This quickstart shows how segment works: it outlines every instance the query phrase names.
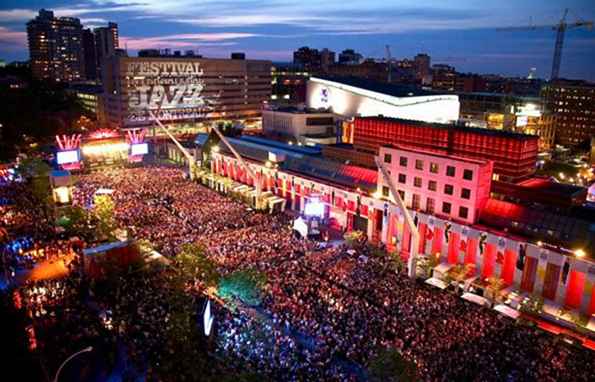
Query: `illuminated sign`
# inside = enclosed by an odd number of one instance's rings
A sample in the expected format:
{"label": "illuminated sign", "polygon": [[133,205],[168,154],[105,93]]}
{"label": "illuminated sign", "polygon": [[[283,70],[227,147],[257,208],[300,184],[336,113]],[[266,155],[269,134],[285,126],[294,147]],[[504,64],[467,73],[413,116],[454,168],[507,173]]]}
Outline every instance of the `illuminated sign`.
{"label": "illuminated sign", "polygon": [[120,142],[121,143],[102,144],[82,146],[82,151],[84,155],[103,155],[112,154],[120,152],[127,152],[130,146],[128,143]]}
{"label": "illuminated sign", "polygon": [[80,159],[78,150],[70,150],[68,151],[61,151],[57,152],[57,163],[60,164],[65,164],[78,162]]}
{"label": "illuminated sign", "polygon": [[58,187],[53,189],[53,194],[54,200],[56,203],[65,204],[70,202],[71,198],[71,191],[69,187]]}
{"label": "illuminated sign", "polygon": [[522,127],[527,126],[528,122],[528,116],[518,116],[516,120],[516,126],[518,127]]}
{"label": "illuminated sign", "polygon": [[217,95],[204,97],[205,83],[203,79],[204,71],[199,61],[177,61],[137,61],[128,63],[126,69],[126,78],[129,97],[128,101],[129,111],[127,123],[141,122],[149,120],[146,109],[159,110],[157,117],[162,120],[179,120],[203,117],[214,110],[213,106],[216,102]]}
{"label": "illuminated sign", "polygon": [[132,144],[131,147],[130,155],[134,156],[137,155],[143,155],[148,154],[148,144],[146,143],[142,143],[138,144]]}

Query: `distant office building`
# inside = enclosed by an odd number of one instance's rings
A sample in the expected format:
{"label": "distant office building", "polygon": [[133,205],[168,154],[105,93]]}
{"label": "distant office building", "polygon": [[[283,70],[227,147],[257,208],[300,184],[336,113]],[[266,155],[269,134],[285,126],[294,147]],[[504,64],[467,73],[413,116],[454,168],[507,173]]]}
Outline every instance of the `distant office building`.
{"label": "distant office building", "polygon": [[34,77],[38,79],[48,79],[63,82],[70,82],[84,79],[85,73],[82,34],[82,26],[79,19],[67,17],[55,18],[53,12],[42,9],[37,17],[27,23],[27,29],[31,68]]}
{"label": "distant office building", "polygon": [[437,90],[449,92],[455,92],[457,74],[455,68],[451,66],[443,64],[437,64],[432,66],[432,89]]}
{"label": "distant office building", "polygon": [[84,29],[82,33],[82,38],[84,57],[84,67],[85,79],[90,80],[95,80],[98,74],[97,65],[96,51],[95,46],[95,36],[93,32],[89,29]]}
{"label": "distant office building", "polygon": [[[443,155],[419,149],[410,149],[397,146],[384,146],[379,149],[379,159],[388,168],[392,181],[406,206],[415,211],[422,211],[432,215],[442,216],[466,223],[476,223],[490,196],[491,181],[493,169],[493,162],[485,160],[472,159],[448,155]],[[378,191],[382,197],[389,198],[390,194],[388,185],[379,171],[378,180]]]}
{"label": "distant office building", "polygon": [[481,75],[475,74],[457,74],[456,78],[455,87],[455,91],[458,93],[487,92],[487,87],[486,81]]}
{"label": "distant office building", "polygon": [[414,58],[414,64],[416,79],[423,83],[428,82],[431,75],[431,59],[429,55],[424,53],[419,53]]}
{"label": "distant office building", "polygon": [[162,121],[170,123],[189,124],[218,120],[239,120],[249,122],[259,120],[264,102],[269,100],[271,93],[271,61],[256,60],[206,59],[183,57],[122,57],[115,55],[105,59],[103,82],[107,120],[112,127],[137,127],[154,125],[146,110],[159,110],[158,116]]}
{"label": "distant office building", "polygon": [[316,49],[312,49],[308,47],[302,47],[293,53],[293,63],[301,67],[306,71],[311,72],[318,72],[322,69],[321,56],[320,52]]}
{"label": "distant office building", "polygon": [[595,136],[595,85],[582,81],[557,80],[543,87],[542,93],[542,97],[548,108],[553,112],[556,138],[556,142],[568,146],[573,146],[584,143],[590,142],[591,137]]}
{"label": "distant office building", "polygon": [[232,53],[231,54],[231,59],[241,60],[245,60],[246,58],[246,57],[245,53],[241,52],[234,52]]}
{"label": "distant office building", "polygon": [[497,93],[477,92],[479,93],[459,93],[460,106],[460,120],[468,126],[473,127],[479,127],[497,130],[503,130],[539,136],[539,151],[548,151],[552,149],[554,144],[554,122],[553,115],[545,106],[540,98],[534,97],[526,97]]}
{"label": "distant office building", "polygon": [[306,84],[309,77],[308,72],[306,72],[299,66],[288,64],[283,65],[275,65],[271,67],[272,87],[271,101],[276,104],[294,105],[295,106],[306,102]]}
{"label": "distant office building", "polygon": [[346,49],[341,52],[338,56],[338,64],[343,65],[357,65],[361,63],[363,59],[363,56],[352,49]]}
{"label": "distant office building", "polygon": [[378,62],[371,60],[367,60],[359,64],[342,65],[344,64],[334,65],[329,68],[328,75],[336,77],[353,77],[380,82],[387,82],[387,64],[384,62]]}
{"label": "distant office building", "polygon": [[329,49],[325,48],[324,49],[320,51],[320,58],[321,68],[323,72],[328,72],[329,67],[335,63],[335,52],[329,50]]}
{"label": "distant office building", "polygon": [[88,113],[94,116],[98,119],[102,116],[101,100],[101,96],[103,91],[101,85],[97,85],[80,83],[78,84],[72,84],[66,89],[68,93],[72,94],[78,99],[82,106]]}
{"label": "distant office building", "polygon": [[109,22],[107,27],[94,28],[95,40],[96,54],[98,78],[101,78],[101,74],[103,62],[106,58],[115,55],[116,51],[119,47],[119,41],[118,28],[117,23]]}

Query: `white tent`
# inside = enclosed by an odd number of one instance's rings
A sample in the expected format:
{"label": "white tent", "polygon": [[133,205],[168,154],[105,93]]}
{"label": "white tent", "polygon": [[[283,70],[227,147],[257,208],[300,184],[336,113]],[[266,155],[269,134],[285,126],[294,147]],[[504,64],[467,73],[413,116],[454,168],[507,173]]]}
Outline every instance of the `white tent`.
{"label": "white tent", "polygon": [[446,289],[448,285],[443,281],[437,278],[436,278],[433,277],[426,280],[425,279],[425,283],[433,286],[443,290],[444,289]]}
{"label": "white tent", "polygon": [[506,305],[502,304],[499,304],[494,307],[494,310],[498,311],[504,315],[514,319],[518,318],[520,316],[520,312]]}
{"label": "white tent", "polygon": [[460,297],[468,301],[484,306],[489,306],[490,302],[485,298],[475,294],[471,293],[465,293]]}

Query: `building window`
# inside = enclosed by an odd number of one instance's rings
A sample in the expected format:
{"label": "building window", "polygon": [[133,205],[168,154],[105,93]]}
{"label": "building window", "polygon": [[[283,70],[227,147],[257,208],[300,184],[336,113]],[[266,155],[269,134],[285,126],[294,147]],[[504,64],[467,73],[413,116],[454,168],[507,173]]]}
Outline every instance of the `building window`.
{"label": "building window", "polygon": [[435,200],[431,198],[427,198],[426,205],[426,212],[432,214],[435,212]]}
{"label": "building window", "polygon": [[463,178],[466,180],[472,180],[473,178],[473,171],[468,169],[465,169],[463,174]]}
{"label": "building window", "polygon": [[383,186],[382,189],[382,196],[384,197],[388,197],[389,195],[389,188],[387,186]]}
{"label": "building window", "polygon": [[413,194],[412,197],[412,209],[417,210],[419,210],[420,209],[421,199],[420,195],[416,194]]}
{"label": "building window", "polygon": [[415,168],[418,170],[423,170],[423,160],[420,160],[418,158],[415,162]]}
{"label": "building window", "polygon": [[448,195],[453,195],[454,191],[454,187],[451,185],[448,184],[444,185],[444,193]]}
{"label": "building window", "polygon": [[464,188],[462,188],[461,193],[461,198],[466,199],[470,199],[471,191],[471,190]]}
{"label": "building window", "polygon": [[417,187],[422,187],[422,178],[420,177],[414,177],[414,186]]}
{"label": "building window", "polygon": [[455,167],[451,166],[447,166],[446,173],[446,175],[450,177],[454,177],[455,175]]}
{"label": "building window", "polygon": [[459,209],[459,217],[465,219],[469,218],[468,217],[468,208],[466,207],[461,206]]}
{"label": "building window", "polygon": [[398,177],[398,182],[404,184],[406,183],[406,175],[404,174],[399,174]]}
{"label": "building window", "polygon": [[451,210],[451,203],[447,202],[443,202],[442,207],[442,212],[446,214],[450,214]]}
{"label": "building window", "polygon": [[436,191],[437,189],[437,182],[432,180],[431,179],[428,183],[428,189],[431,191]]}
{"label": "building window", "polygon": [[392,159],[392,155],[387,153],[388,154],[384,154],[384,162],[387,163],[391,163]]}
{"label": "building window", "polygon": [[399,195],[402,201],[405,201],[405,192],[402,190],[398,190]]}
{"label": "building window", "polygon": [[403,157],[401,156],[399,160],[399,162],[400,166],[405,167],[407,167],[407,163],[408,163],[407,157]]}
{"label": "building window", "polygon": [[437,163],[430,163],[430,172],[436,174],[439,172],[439,167]]}

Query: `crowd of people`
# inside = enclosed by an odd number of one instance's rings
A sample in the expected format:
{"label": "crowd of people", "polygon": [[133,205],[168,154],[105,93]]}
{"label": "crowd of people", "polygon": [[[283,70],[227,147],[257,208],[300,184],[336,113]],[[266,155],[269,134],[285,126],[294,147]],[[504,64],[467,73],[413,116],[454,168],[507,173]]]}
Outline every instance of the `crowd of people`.
{"label": "crowd of people", "polygon": [[[573,347],[538,329],[518,325],[512,320],[486,308],[468,302],[451,293],[443,292],[412,280],[398,271],[390,257],[363,245],[355,250],[342,244],[320,248],[313,242],[295,237],[288,216],[263,214],[249,209],[242,203],[185,179],[181,170],[171,168],[145,167],[130,169],[109,170],[81,176],[74,194],[74,203],[87,208],[93,203],[93,197],[98,189],[109,189],[116,206],[115,215],[118,225],[128,231],[132,238],[149,240],[163,256],[173,258],[184,243],[201,243],[221,274],[243,269],[256,269],[267,276],[260,307],[232,310],[217,306],[215,328],[216,352],[233,360],[231,367],[253,369],[273,380],[366,380],[368,364],[382,348],[397,349],[405,359],[415,362],[419,379],[432,381],[472,380],[481,381],[501,380],[591,381],[595,358],[590,351]],[[97,311],[110,313],[111,334],[132,339],[131,357],[138,360],[155,359],[156,354],[164,350],[161,332],[171,318],[160,290],[151,295],[142,292],[153,287],[140,281],[122,281],[123,287],[114,292],[113,298],[102,301]],[[44,301],[34,289],[35,300]]]}

